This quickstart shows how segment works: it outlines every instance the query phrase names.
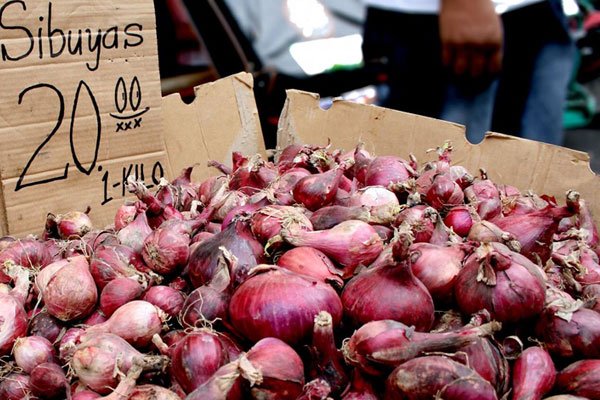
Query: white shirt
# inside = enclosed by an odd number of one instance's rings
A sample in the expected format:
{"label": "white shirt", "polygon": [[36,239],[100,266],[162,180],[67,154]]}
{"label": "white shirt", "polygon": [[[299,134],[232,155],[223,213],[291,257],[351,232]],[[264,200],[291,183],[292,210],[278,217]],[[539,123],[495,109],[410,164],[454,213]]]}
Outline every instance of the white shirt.
{"label": "white shirt", "polygon": [[[440,0],[364,0],[366,5],[378,8],[411,13],[415,13],[434,14],[438,13],[440,6]],[[502,13],[531,4],[543,1],[544,0],[493,0],[497,13],[501,14]]]}

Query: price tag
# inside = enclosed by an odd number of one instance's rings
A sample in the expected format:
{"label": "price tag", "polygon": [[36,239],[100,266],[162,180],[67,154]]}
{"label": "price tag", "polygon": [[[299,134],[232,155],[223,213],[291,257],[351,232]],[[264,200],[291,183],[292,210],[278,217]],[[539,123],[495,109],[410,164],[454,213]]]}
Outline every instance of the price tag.
{"label": "price tag", "polygon": [[162,136],[161,97],[153,2],[149,0],[60,0],[0,0],[0,79],[2,83],[0,94],[0,176],[2,180],[0,206],[1,232],[15,234],[41,231],[47,212],[57,213],[91,207],[91,215],[98,228],[110,223],[115,211],[126,195],[125,182],[129,176],[143,179],[151,185],[170,172]]}

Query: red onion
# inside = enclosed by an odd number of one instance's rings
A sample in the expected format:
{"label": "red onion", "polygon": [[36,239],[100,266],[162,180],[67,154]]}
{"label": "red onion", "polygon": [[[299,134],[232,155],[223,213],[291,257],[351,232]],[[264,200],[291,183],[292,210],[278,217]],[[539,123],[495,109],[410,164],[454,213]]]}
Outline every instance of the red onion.
{"label": "red onion", "polygon": [[83,320],[82,324],[88,326],[92,326],[97,325],[103,323],[107,321],[107,317],[103,314],[101,310],[97,309],[93,313]]}
{"label": "red onion", "polygon": [[321,311],[328,311],[333,317],[334,325],[338,324],[342,315],[342,305],[337,294],[329,285],[304,275],[295,274],[284,269],[273,269],[254,276],[245,281],[234,293],[229,306],[229,317],[236,330],[249,340],[256,341],[266,337],[278,338],[290,344],[298,343],[309,335],[313,327],[313,318]]}
{"label": "red onion", "polygon": [[434,208],[439,211],[464,203],[464,195],[462,190],[458,184],[445,174],[441,174],[436,176],[426,194],[427,201]]}
{"label": "red onion", "polygon": [[500,218],[493,219],[497,227],[513,235],[516,240],[521,244],[521,253],[530,259],[535,262],[539,259],[543,265],[547,261],[551,254],[551,244],[553,235],[557,232],[559,220],[571,214],[567,207],[562,208],[554,207],[521,215],[517,214],[513,214]]}
{"label": "red onion", "polygon": [[140,297],[144,291],[144,287],[136,280],[124,277],[118,277],[107,284],[102,291],[100,297],[100,309],[106,317],[111,317],[116,310],[123,305]]}
{"label": "red onion", "polygon": [[230,214],[234,210],[238,209],[244,206],[248,203],[248,195],[247,195],[239,191],[232,190],[234,191],[229,191],[219,196],[214,197],[212,200],[218,204],[212,220],[216,221],[224,221]]}
{"label": "red onion", "polygon": [[395,369],[387,380],[385,399],[393,400],[406,398],[415,399],[431,399],[437,396],[446,400],[496,400],[497,396],[491,384],[483,379],[473,370],[449,358],[441,356],[425,356],[408,361]]}
{"label": "red onion", "polygon": [[565,278],[574,278],[578,283],[570,282],[576,286],[579,283],[585,285],[600,283],[600,265],[598,255],[583,242],[578,240],[571,239],[560,242],[553,242],[552,261],[561,266],[563,270],[563,274]]}
{"label": "red onion", "polygon": [[[138,203],[132,202],[126,202],[118,208],[114,218],[114,226],[116,231],[119,231],[128,225],[134,220],[138,213],[139,209]],[[144,211],[143,209],[139,211]]]}
{"label": "red onion", "polygon": [[[215,231],[209,233],[217,233],[222,230],[229,226],[232,221],[237,218],[248,215],[249,216],[263,207],[271,204],[266,197],[262,197],[257,201],[255,203],[253,198],[248,199],[248,203],[232,208],[223,219],[220,225],[220,230]],[[209,223],[210,226],[212,223]],[[207,229],[209,229],[207,225]]]}
{"label": "red onion", "polygon": [[564,358],[578,356],[593,358],[600,357],[600,313],[584,308],[582,301],[575,301],[566,293],[553,288],[547,289],[546,308],[540,316],[535,327],[535,331],[538,338],[543,341],[549,352]]}
{"label": "red onion", "polygon": [[7,376],[3,377],[0,383],[0,398],[4,400],[27,400],[31,399],[30,377],[27,375],[19,373],[12,373]]}
{"label": "red onion", "polygon": [[70,258],[66,264],[52,274],[46,285],[38,285],[49,314],[63,321],[69,321],[81,318],[90,314],[96,306],[98,295],[95,283],[91,274],[89,264],[84,256],[78,256]]}
{"label": "red onion", "polygon": [[46,234],[48,238],[73,239],[81,238],[93,228],[92,222],[87,213],[76,211],[72,211],[64,214],[55,215],[50,213],[47,217],[46,226]]}
{"label": "red onion", "polygon": [[144,240],[152,233],[152,229],[149,225],[148,219],[145,212],[141,212],[136,216],[134,220],[122,229],[118,231],[117,235],[120,243],[132,249],[136,253],[141,253],[143,246]]}
{"label": "red onion", "polygon": [[490,180],[488,180],[484,172],[482,179],[475,180],[472,185],[464,189],[465,198],[476,208],[477,212],[482,219],[487,220],[493,219],[501,214],[502,204],[500,198],[500,193],[496,185]]}
{"label": "red onion", "polygon": [[106,322],[90,327],[85,331],[88,333],[112,333],[124,339],[134,346],[142,348],[148,345],[151,341],[154,334],[160,333],[166,318],[165,313],[151,303],[140,300],[136,300],[125,304],[118,308]]}
{"label": "red onion", "polygon": [[264,161],[260,155],[255,155],[238,167],[232,172],[229,187],[232,190],[238,190],[248,195],[251,195],[257,191],[265,188],[274,180],[278,173],[272,163]]}
{"label": "red onion", "polygon": [[474,211],[472,211],[471,206],[467,205],[456,205],[449,210],[443,220],[444,224],[453,229],[455,233],[462,237],[466,237],[469,233],[474,221],[473,216]]}
{"label": "red onion", "polygon": [[284,400],[294,400],[301,394],[304,383],[304,366],[301,359],[294,349],[279,339],[271,337],[267,337],[258,341],[246,354],[247,359],[257,372],[253,378],[255,382],[251,389],[251,397],[257,399],[261,399],[274,398]]}
{"label": "red onion", "polygon": [[132,249],[124,245],[108,246],[96,250],[90,261],[90,271],[98,288],[101,290],[112,280],[118,277],[138,278],[142,275],[133,266],[135,255]]}
{"label": "red onion", "polygon": [[365,222],[370,222],[370,213],[368,207],[358,206],[349,206],[333,205],[323,207],[313,212],[310,218],[314,230],[322,230],[329,229],[345,221],[352,220],[359,220]]}
{"label": "red onion", "polygon": [[477,339],[472,343],[463,347],[458,351],[466,354],[467,365],[478,373],[484,379],[493,385],[499,395],[503,395],[509,390],[510,378],[510,374],[509,365],[506,357],[496,345],[492,344],[492,340],[483,337]]}
{"label": "red onion", "polygon": [[[201,231],[197,233],[192,237],[192,241],[190,242],[190,246],[195,243],[201,243],[205,241],[207,239],[214,236],[215,234],[210,232],[202,231]],[[191,248],[190,250],[190,254],[192,252]]]}
{"label": "red onion", "polygon": [[367,380],[365,378],[357,368],[353,370],[352,377],[349,385],[342,395],[341,400],[378,400],[379,398],[376,394],[372,384]]}
{"label": "red onion", "polygon": [[66,363],[70,361],[75,351],[77,346],[80,342],[81,337],[85,334],[85,330],[81,328],[69,328],[65,333],[60,340],[59,347],[59,356],[60,360]]}
{"label": "red onion", "polygon": [[143,299],[159,308],[169,316],[174,317],[178,315],[181,311],[185,302],[185,298],[181,292],[166,286],[153,286],[144,294]]}
{"label": "red onion", "polygon": [[303,178],[312,175],[309,171],[303,168],[293,168],[288,170],[282,174],[271,184],[270,189],[273,193],[273,195],[277,201],[277,204],[284,205],[293,205],[295,202],[293,196],[292,191],[296,184]]}
{"label": "red onion", "polygon": [[438,218],[438,214],[433,208],[423,205],[417,205],[403,210],[398,215],[394,224],[396,227],[408,227],[412,232],[415,242],[429,242],[435,229],[435,223]]}
{"label": "red onion", "polygon": [[414,243],[409,249],[411,260],[411,266],[413,274],[424,284],[434,300],[443,303],[447,303],[452,300],[454,291],[454,284],[461,268],[465,256],[465,252],[463,246],[440,246],[427,243]]}
{"label": "red onion", "polygon": [[[52,258],[46,246],[45,242],[32,238],[23,238],[8,242],[7,247],[0,251],[0,266],[6,265],[6,262],[11,261],[15,264],[32,269],[42,269],[50,263],[52,262]],[[10,280],[0,268],[0,283],[8,283]]]}
{"label": "red onion", "polygon": [[588,398],[578,396],[568,395],[564,394],[566,395],[557,395],[549,397],[544,398],[544,400],[588,400]]}
{"label": "red onion", "polygon": [[30,374],[34,367],[42,363],[49,362],[54,362],[56,359],[56,352],[52,344],[45,338],[38,336],[26,336],[28,337],[19,338],[15,341],[13,349],[13,356],[17,365],[26,373]]}
{"label": "red onion", "polygon": [[540,347],[533,346],[526,349],[516,361],[513,370],[513,398],[527,400],[540,399],[554,387],[556,372],[552,359],[546,350]]}
{"label": "red onion", "polygon": [[502,199],[502,215],[521,214],[526,214],[544,209],[551,205],[549,202],[538,196],[532,193],[527,193],[529,194],[504,197]]}
{"label": "red onion", "polygon": [[27,315],[23,307],[22,301],[9,294],[0,293],[0,357],[9,354],[16,339],[26,335],[27,331]]}
{"label": "red onion", "polygon": [[167,364],[163,356],[144,355],[136,350],[123,339],[110,333],[85,334],[73,355],[71,366],[80,382],[99,394],[108,394],[118,385],[118,375],[114,373],[117,369],[126,375],[134,364],[141,365],[144,370],[153,371],[162,369]]}
{"label": "red onion", "polygon": [[231,361],[225,348],[220,339],[218,334],[205,330],[195,332],[191,333],[180,340],[170,350],[171,365],[170,367],[171,375],[186,393],[190,393],[207,381],[221,366]]}
{"label": "red onion", "polygon": [[346,387],[349,382],[348,374],[346,372],[342,353],[336,347],[333,329],[333,319],[329,313],[322,311],[315,317],[313,330],[312,345],[309,349],[311,354],[311,364],[309,374],[311,378],[315,379],[319,378],[327,382],[330,390],[334,394],[340,393]]}
{"label": "red onion", "polygon": [[343,351],[347,362],[358,367],[363,371],[372,375],[379,375],[383,372],[388,372],[390,367],[394,367],[414,358],[430,352],[456,350],[475,341],[480,337],[490,335],[494,332],[500,330],[500,324],[494,322],[475,327],[466,327],[454,332],[432,333],[418,332],[403,323],[391,320],[380,320],[367,323],[360,327],[343,346]]}
{"label": "red onion", "polygon": [[51,316],[47,312],[43,311],[38,313],[31,318],[29,322],[29,335],[34,336],[40,336],[45,338],[52,343],[56,341],[61,334],[62,326],[59,320]]}
{"label": "red onion", "polygon": [[219,318],[223,320],[227,318],[227,311],[231,295],[226,291],[215,288],[211,286],[200,286],[189,294],[182,307],[180,315],[184,324],[191,327],[197,327],[205,323],[214,321]]}
{"label": "red onion", "polygon": [[600,239],[597,228],[592,215],[591,211],[588,206],[586,201],[582,199],[579,199],[579,211],[577,215],[577,225],[579,230],[582,234],[586,244],[593,249],[597,249],[600,243]]}
{"label": "red onion", "polygon": [[209,399],[218,400],[243,400],[242,389],[242,381],[240,378],[242,371],[240,367],[240,358],[223,366],[218,370],[204,383],[186,397],[186,400],[205,400]]}
{"label": "red onion", "polygon": [[292,192],[294,199],[297,203],[303,204],[309,210],[314,211],[325,206],[330,204],[334,201],[344,169],[341,167],[324,172],[311,175],[300,179],[294,187]]}
{"label": "red onion", "polygon": [[[144,242],[141,254],[147,266],[153,271],[162,275],[168,275],[187,264],[190,252],[189,247],[191,238],[192,228],[188,223],[178,220],[168,220],[147,236]],[[202,221],[198,223],[204,224]]]}
{"label": "red onion", "polygon": [[324,282],[329,283],[338,288],[343,287],[342,272],[336,268],[332,261],[321,251],[311,247],[295,247],[283,253],[278,259],[276,263],[278,266],[297,273],[306,275]]}
{"label": "red onion", "polygon": [[180,400],[181,398],[175,393],[167,389],[160,386],[154,385],[145,384],[136,386],[127,400]]}
{"label": "red onion", "polygon": [[402,245],[408,247],[409,243],[397,242],[394,246],[394,259],[388,263],[377,267],[364,270],[346,284],[341,296],[345,314],[356,327],[371,321],[390,319],[400,321],[408,325],[414,325],[418,331],[428,331],[432,326],[434,318],[434,305],[431,296],[424,285],[412,274],[410,262],[400,255]]}
{"label": "red onion", "polygon": [[95,392],[88,390],[84,390],[82,391],[76,392],[76,393],[72,395],[71,400],[91,400],[100,399],[103,397]]}
{"label": "red onion", "polygon": [[542,311],[544,304],[545,287],[543,273],[537,266],[519,254],[511,251],[505,246],[499,243],[483,243],[465,260],[463,268],[459,272],[454,288],[457,302],[461,311],[469,315],[486,308],[494,319],[503,322],[515,322],[537,316]]}
{"label": "red onion", "polygon": [[36,366],[30,373],[30,381],[31,393],[36,396],[46,399],[64,399],[70,397],[70,387],[64,372],[56,363],[46,362]]}
{"label": "red onion", "polygon": [[584,359],[571,364],[558,373],[556,380],[556,390],[591,399],[596,399],[600,398],[600,360],[596,359]]}
{"label": "red onion", "polygon": [[370,186],[358,190],[350,199],[349,206],[365,206],[369,207],[386,206],[391,208],[395,207],[399,207],[399,200],[393,192],[382,186]]}
{"label": "red onion", "polygon": [[247,224],[243,221],[234,221],[224,230],[200,244],[190,256],[188,267],[191,282],[196,287],[210,283],[222,265],[229,265],[229,271],[235,287],[245,280],[250,269],[263,262],[264,258],[263,246],[254,238]]}
{"label": "red onion", "polygon": [[356,148],[354,152],[354,164],[351,170],[353,177],[359,182],[364,185],[366,180],[366,177],[369,165],[373,159],[369,153],[364,150],[363,146],[359,144]]}
{"label": "red onion", "polygon": [[375,185],[387,187],[391,184],[403,183],[404,182],[415,175],[415,172],[406,161],[398,157],[392,156],[377,156],[369,164],[365,176],[365,186],[375,186]]}
{"label": "red onion", "polygon": [[344,277],[350,277],[359,265],[367,266],[376,259],[383,249],[382,240],[374,229],[368,224],[361,221],[354,220],[350,220],[341,223],[328,230],[315,231],[309,232],[297,230],[283,230],[281,234],[284,239],[292,245],[297,247],[304,246],[312,247],[321,251],[344,268]]}
{"label": "red onion", "polygon": [[175,218],[176,219],[182,219],[182,214],[173,205],[162,203],[156,196],[151,193],[142,181],[136,181],[130,177],[128,181],[127,188],[129,192],[135,194],[147,207],[146,211],[149,226],[154,229],[161,225],[164,221]]}
{"label": "red onion", "polygon": [[313,231],[312,223],[304,213],[301,208],[289,206],[270,205],[272,206],[262,207],[253,214],[250,223],[251,228],[254,235],[260,242],[271,246],[281,240],[279,234],[284,227],[288,229],[295,229],[307,231]]}
{"label": "red onion", "polygon": [[501,229],[492,222],[483,220],[474,223],[471,228],[468,234],[467,239],[471,241],[484,243],[497,242],[502,243],[509,247],[512,250],[519,253],[521,249],[521,244],[517,241],[513,235]]}

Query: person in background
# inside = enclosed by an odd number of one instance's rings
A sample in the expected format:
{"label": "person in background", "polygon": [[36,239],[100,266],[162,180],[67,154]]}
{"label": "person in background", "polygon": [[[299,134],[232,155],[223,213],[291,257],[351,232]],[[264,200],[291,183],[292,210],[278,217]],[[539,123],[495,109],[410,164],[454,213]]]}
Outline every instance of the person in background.
{"label": "person in background", "polygon": [[467,128],[467,139],[477,144],[489,130],[560,145],[563,141],[562,114],[573,65],[575,46],[570,36],[560,0],[365,0],[368,8],[364,29],[363,53],[366,65],[384,65],[389,93],[382,105],[391,108],[464,124]]}

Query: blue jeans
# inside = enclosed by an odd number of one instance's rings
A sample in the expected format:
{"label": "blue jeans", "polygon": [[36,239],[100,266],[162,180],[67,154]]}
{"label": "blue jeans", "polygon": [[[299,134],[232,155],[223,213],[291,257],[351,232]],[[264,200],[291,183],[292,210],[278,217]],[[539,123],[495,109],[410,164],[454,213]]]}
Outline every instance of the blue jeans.
{"label": "blue jeans", "polygon": [[574,60],[575,47],[566,30],[553,0],[549,0],[503,14],[505,41],[503,71],[497,79],[484,82],[457,81],[441,66],[439,35],[437,16],[399,13],[368,8],[364,35],[363,50],[367,66],[371,60],[383,60],[388,77],[389,95],[381,105],[400,110],[459,123],[466,126],[468,140],[477,144],[489,130],[560,145],[563,139],[562,115]]}

